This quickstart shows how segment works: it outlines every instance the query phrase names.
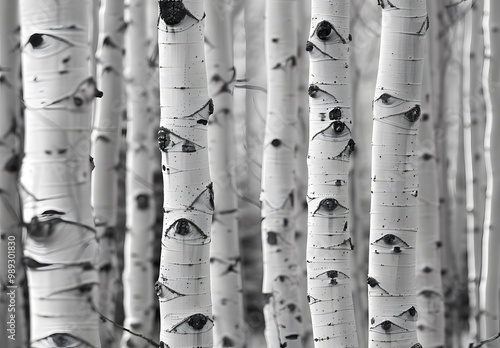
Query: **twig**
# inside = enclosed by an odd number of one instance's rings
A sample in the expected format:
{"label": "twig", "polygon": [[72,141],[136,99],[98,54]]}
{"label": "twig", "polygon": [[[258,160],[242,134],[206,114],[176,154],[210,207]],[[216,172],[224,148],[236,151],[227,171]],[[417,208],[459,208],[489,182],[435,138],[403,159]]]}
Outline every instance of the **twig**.
{"label": "twig", "polygon": [[92,310],[98,314],[99,314],[101,320],[110,322],[111,323],[115,326],[129,333],[146,341],[150,344],[155,347],[159,347],[161,345],[151,339],[144,336],[140,334],[135,333],[129,329],[126,328],[118,324],[112,320],[106,317],[97,310],[94,305],[91,298],[89,297],[88,301],[90,305]]}
{"label": "twig", "polygon": [[478,348],[482,346],[487,343],[490,343],[494,341],[499,338],[500,338],[500,333],[496,334],[496,335],[482,341],[476,344],[474,343],[470,343],[469,348]]}

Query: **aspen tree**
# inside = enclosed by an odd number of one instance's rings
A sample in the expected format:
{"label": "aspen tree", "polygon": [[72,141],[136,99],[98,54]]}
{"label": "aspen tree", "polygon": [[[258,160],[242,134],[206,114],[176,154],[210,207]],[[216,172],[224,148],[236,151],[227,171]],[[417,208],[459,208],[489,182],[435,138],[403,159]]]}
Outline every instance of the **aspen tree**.
{"label": "aspen tree", "polygon": [[21,256],[22,252],[21,237],[21,217],[17,186],[21,161],[21,137],[19,123],[20,97],[19,92],[20,83],[19,79],[20,65],[18,8],[17,1],[2,1],[0,5],[0,287],[1,291],[0,296],[0,333],[0,346],[7,348],[23,348],[27,346],[27,335],[25,328],[26,323],[23,319],[24,313],[23,307],[22,268]]}
{"label": "aspen tree", "polygon": [[212,228],[212,241],[210,253],[211,283],[214,322],[214,347],[241,347],[245,346],[241,270],[241,257],[240,253],[237,215],[238,211],[238,201],[235,178],[236,154],[235,147],[233,103],[233,90],[236,77],[236,72],[233,62],[233,28],[228,4],[211,0],[205,0],[205,7],[207,15],[205,33],[205,47],[207,60],[208,86],[209,95],[214,101],[214,112],[210,119],[208,126],[208,141],[210,160],[210,172],[213,179],[214,201],[215,207]]}
{"label": "aspen tree", "polygon": [[368,282],[369,302],[369,347],[421,347],[417,340],[416,329],[417,321],[415,275],[415,252],[417,228],[417,217],[416,210],[418,190],[418,177],[416,169],[416,145],[420,112],[420,95],[423,68],[424,38],[429,25],[425,0],[405,0],[393,1],[379,0],[382,11],[381,45],[378,79],[374,100],[374,117],[372,155],[372,193],[369,268]]}
{"label": "aspen tree", "polygon": [[208,96],[204,48],[204,22],[205,18],[203,0],[186,0],[182,1],[160,0],[159,5],[160,12],[158,24],[161,117],[157,143],[162,153],[162,166],[164,185],[164,221],[159,279],[155,286],[160,304],[160,340],[164,347],[212,347],[213,323],[211,305],[209,251],[211,235],[210,231],[213,209],[213,194],[208,165],[207,123],[214,105]]}
{"label": "aspen tree", "polygon": [[418,164],[419,180],[419,187],[417,199],[418,221],[417,248],[416,252],[417,264],[416,272],[418,317],[417,326],[418,341],[425,347],[444,347],[445,340],[444,333],[445,322],[444,317],[444,299],[442,286],[441,271],[439,221],[439,196],[436,160],[436,142],[433,124],[436,115],[433,111],[432,106],[434,95],[434,90],[439,87],[431,85],[430,64],[425,64],[421,123],[418,137],[419,143],[419,160]]}
{"label": "aspen tree", "polygon": [[[104,94],[103,98],[98,100],[96,104],[96,116],[92,138],[92,155],[96,166],[92,173],[92,205],[94,209],[94,218],[100,250],[99,255],[99,277],[100,285],[99,312],[108,318],[113,318],[115,311],[115,282],[118,277],[118,269],[116,251],[117,200],[118,190],[117,183],[118,177],[120,129],[121,105],[123,90],[123,51],[124,7],[123,0],[102,0],[99,15],[99,26],[100,30],[98,41],[96,76],[97,82]],[[115,339],[114,334],[114,326],[110,322],[100,321],[100,335],[102,344],[107,347],[113,347]]]}
{"label": "aspen tree", "polygon": [[[127,107],[127,169],[126,173],[127,211],[126,231],[124,249],[124,270],[123,274],[125,319],[124,326],[132,328],[134,332],[144,335],[150,333],[152,322],[152,293],[154,293],[150,257],[152,234],[152,227],[154,220],[153,198],[152,191],[151,138],[149,134],[151,130],[149,115],[148,95],[149,73],[147,54],[148,50],[146,14],[146,2],[142,0],[127,0],[125,18],[127,25],[125,36],[125,64]],[[122,338],[122,346],[146,346],[147,342],[124,331]]]}
{"label": "aspen tree", "polygon": [[25,114],[26,133],[25,154],[21,178],[24,198],[24,220],[28,224],[25,254],[30,289],[31,347],[100,347],[97,314],[92,307],[98,282],[97,263],[98,247],[90,203],[90,135],[92,102],[95,96],[102,96],[90,74],[89,63],[90,47],[89,42],[88,1],[70,1],[20,0],[24,98],[26,107]]}
{"label": "aspen tree", "polygon": [[256,30],[256,28],[265,28],[265,6],[266,0],[253,0],[244,2],[244,11],[243,15],[245,34],[245,60],[244,83],[242,87],[245,87],[245,138],[246,154],[245,159],[247,167],[243,190],[246,205],[242,205],[242,212],[248,212],[246,218],[248,222],[241,226],[240,233],[242,241],[242,255],[245,263],[244,272],[244,290],[247,301],[246,307],[251,311],[260,311],[262,272],[261,262],[262,262],[260,207],[259,203],[261,188],[263,141],[267,110],[267,67],[265,51],[265,30]]}
{"label": "aspen tree", "polygon": [[295,16],[296,4],[294,0],[285,1],[271,0],[266,3],[266,35],[268,91],[267,115],[263,150],[262,181],[262,213],[263,277],[263,293],[266,298],[264,309],[266,341],[269,347],[285,346],[290,347],[301,347],[301,318],[298,295],[297,263],[295,245],[294,192],[295,165],[294,159],[297,118],[296,42],[297,38],[295,31]]}
{"label": "aspen tree", "polygon": [[348,67],[350,35],[349,14],[350,9],[348,0],[312,0],[311,30],[306,48],[310,56],[310,77],[309,81],[310,115],[309,152],[308,158],[309,174],[308,200],[309,210],[307,253],[308,291],[313,328],[315,347],[359,347],[357,337],[351,286],[351,274],[349,266],[349,256],[353,247],[348,228],[349,207],[348,196],[348,182],[349,160],[355,144],[351,136],[351,98]]}
{"label": "aspen tree", "polygon": [[[500,312],[498,295],[499,291],[499,276],[498,272],[499,257],[498,248],[500,244],[499,221],[500,217],[498,213],[500,205],[500,160],[494,151],[500,147],[500,139],[497,135],[500,131],[500,120],[498,116],[500,109],[500,30],[500,5],[499,1],[484,0],[484,9],[483,28],[485,48],[483,78],[483,85],[486,107],[485,158],[487,173],[487,181],[486,204],[484,228],[482,270],[480,288],[480,312],[483,314],[481,318],[481,339],[490,337],[498,333]],[[488,344],[488,347],[500,347],[500,342],[497,340]]]}

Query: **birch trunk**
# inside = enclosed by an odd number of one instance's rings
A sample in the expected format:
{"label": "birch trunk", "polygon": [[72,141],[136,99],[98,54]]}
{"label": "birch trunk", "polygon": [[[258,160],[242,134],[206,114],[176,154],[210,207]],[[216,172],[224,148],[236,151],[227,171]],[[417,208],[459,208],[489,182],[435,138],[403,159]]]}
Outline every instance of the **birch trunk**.
{"label": "birch trunk", "polygon": [[215,208],[213,222],[211,229],[212,241],[210,253],[211,285],[214,321],[214,347],[245,347],[241,269],[241,257],[240,253],[237,215],[238,211],[238,201],[235,177],[236,159],[234,118],[233,107],[233,91],[236,78],[236,72],[233,62],[233,27],[231,18],[230,8],[228,4],[205,0],[205,6],[207,17],[205,47],[207,60],[208,86],[209,96],[214,100],[214,113],[211,117],[208,127],[208,141],[210,161],[210,174],[213,179],[214,199]]}
{"label": "birch trunk", "polygon": [[160,340],[165,347],[213,347],[213,323],[211,305],[209,253],[210,249],[210,228],[213,210],[213,195],[208,166],[207,124],[214,105],[208,97],[204,50],[204,11],[203,0],[186,0],[182,1],[160,0],[159,37],[160,91],[161,117],[158,141],[162,156],[164,188],[164,220],[160,272],[158,281],[155,286],[160,304],[161,327]]}
{"label": "birch trunk", "polygon": [[436,115],[432,107],[435,96],[434,91],[440,87],[431,85],[430,60],[425,65],[423,90],[424,96],[422,104],[422,117],[418,140],[420,149],[418,168],[419,176],[418,207],[418,220],[417,249],[416,253],[417,261],[416,277],[417,289],[417,307],[419,311],[417,324],[418,334],[418,339],[422,346],[432,348],[444,347],[445,339],[444,297],[442,288],[439,222],[439,203],[438,176],[436,161],[436,141],[434,133],[433,120]]}
{"label": "birch trunk", "polygon": [[20,325],[27,324],[22,320],[24,315],[23,303],[22,270],[23,266],[21,262],[22,247],[21,242],[21,217],[19,197],[17,186],[21,161],[21,145],[22,137],[19,124],[20,118],[19,112],[20,108],[20,85],[19,81],[20,63],[18,5],[16,1],[2,1],[0,5],[0,136],[0,269],[0,287],[2,292],[0,296],[0,329],[2,333],[0,337],[0,346],[7,348],[22,348],[28,345],[27,340],[27,330]]}
{"label": "birch trunk", "polygon": [[[498,213],[500,206],[500,184],[498,179],[500,175],[500,159],[494,155],[494,149],[500,148],[500,139],[497,135],[500,131],[500,120],[498,116],[500,109],[500,9],[499,1],[484,0],[484,13],[483,28],[485,43],[485,55],[483,75],[483,88],[485,96],[487,119],[485,137],[485,159],[487,171],[487,184],[483,247],[483,257],[480,290],[480,310],[483,314],[481,320],[482,339],[496,335],[499,329],[499,317],[500,313],[499,302],[499,276],[498,271],[499,258],[498,247],[500,243],[500,217]],[[499,347],[500,343],[498,340],[488,344],[488,347]]]}
{"label": "birch trunk", "polygon": [[[142,0],[127,0],[126,5],[125,19],[128,25],[125,35],[125,45],[126,49],[125,66],[127,101],[127,163],[126,180],[127,202],[127,222],[124,249],[124,269],[123,274],[125,319],[124,326],[139,334],[146,335],[151,331],[152,320],[152,298],[153,288],[150,250],[152,238],[152,228],[154,221],[153,197],[151,181],[152,177],[150,124],[148,98],[149,73],[148,62],[148,47],[146,23],[146,2]],[[141,339],[124,332],[122,339],[122,347],[145,347],[148,343]]]}
{"label": "birch trunk", "polygon": [[420,115],[420,94],[423,68],[424,38],[429,24],[424,0],[412,0],[388,1],[382,0],[378,2],[382,9],[382,26],[379,71],[374,102],[374,116],[372,166],[372,190],[369,273],[368,281],[369,289],[369,347],[420,347],[416,333],[416,323],[415,252],[417,229],[416,209],[418,190],[418,177],[416,167],[418,126]]}
{"label": "birch trunk", "polygon": [[[97,82],[102,89],[105,96],[96,103],[96,116],[92,138],[92,153],[96,167],[92,174],[92,203],[94,210],[94,217],[100,249],[99,258],[99,272],[100,290],[99,305],[100,313],[109,318],[114,318],[115,308],[116,290],[114,285],[118,276],[118,269],[116,251],[116,239],[118,179],[120,127],[121,108],[123,89],[122,85],[123,55],[123,30],[124,24],[123,13],[124,9],[123,0],[103,0],[99,15],[100,29],[97,56]],[[114,326],[106,321],[100,321],[100,336],[102,344],[107,347],[113,347],[115,343]]]}
{"label": "birch trunk", "polygon": [[264,309],[266,341],[269,347],[285,346],[290,347],[301,347],[301,315],[298,300],[298,292],[297,265],[295,244],[294,194],[295,162],[294,164],[295,140],[297,121],[297,106],[296,53],[297,37],[294,29],[296,4],[295,0],[284,1],[270,0],[266,4],[266,37],[268,85],[268,97],[266,125],[264,143],[262,174],[262,241],[264,278],[263,283],[263,293],[266,298]]}
{"label": "birch trunk", "polygon": [[486,173],[484,153],[485,120],[486,116],[483,91],[482,86],[482,73],[484,58],[484,41],[483,37],[482,24],[484,4],[484,0],[477,0],[472,6],[471,44],[470,65],[472,73],[470,76],[470,101],[471,129],[472,158],[473,176],[472,184],[473,190],[474,217],[473,234],[473,245],[469,246],[474,249],[475,260],[474,281],[475,279],[476,304],[475,308],[471,308],[471,313],[477,325],[476,335],[475,339],[479,342],[481,332],[479,320],[480,316],[479,307],[479,282],[481,275],[482,247],[486,194]]}
{"label": "birch trunk", "polygon": [[358,347],[358,342],[352,296],[349,257],[353,247],[348,228],[349,207],[348,196],[348,176],[350,156],[356,145],[350,135],[352,128],[350,78],[348,66],[350,41],[349,0],[312,0],[311,31],[306,48],[310,56],[310,77],[309,81],[310,111],[310,128],[308,161],[309,171],[308,203],[309,207],[307,254],[308,292],[313,328],[315,347]]}
{"label": "birch trunk", "polygon": [[87,16],[88,1],[77,2],[66,0],[59,1],[23,0],[20,4],[23,53],[23,83],[26,108],[25,112],[26,132],[25,155],[21,178],[24,194],[24,218],[28,225],[25,254],[30,290],[31,330],[31,347],[100,347],[97,312],[92,308],[98,282],[97,263],[98,248],[90,204],[90,170],[89,158],[92,102],[95,96],[101,96],[90,73],[88,60],[91,51],[88,41],[89,24]]}

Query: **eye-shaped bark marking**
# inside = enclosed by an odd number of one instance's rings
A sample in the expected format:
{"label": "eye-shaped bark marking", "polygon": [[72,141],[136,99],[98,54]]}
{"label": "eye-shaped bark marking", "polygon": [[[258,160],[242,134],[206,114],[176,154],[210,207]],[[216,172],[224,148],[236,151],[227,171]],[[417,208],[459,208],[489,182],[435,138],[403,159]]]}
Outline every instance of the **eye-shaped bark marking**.
{"label": "eye-shaped bark marking", "polygon": [[419,105],[417,105],[415,106],[404,114],[404,116],[408,121],[413,123],[417,121],[419,118],[421,113],[421,109]]}
{"label": "eye-shaped bark marking", "polygon": [[348,209],[340,204],[336,199],[332,198],[326,198],[319,203],[318,208],[314,211],[313,216],[328,217],[339,217],[348,213]]}
{"label": "eye-shaped bark marking", "polygon": [[278,234],[275,232],[267,232],[267,243],[270,245],[274,245],[278,244]]}
{"label": "eye-shaped bark marking", "polygon": [[190,316],[174,326],[172,329],[167,331],[184,334],[191,334],[198,333],[201,331],[206,332],[210,330],[213,326],[213,321],[208,317],[202,314],[198,313]]}
{"label": "eye-shaped bark marking", "polygon": [[92,172],[95,168],[95,164],[94,159],[92,156],[89,156],[90,171]]}
{"label": "eye-shaped bark marking", "polygon": [[319,140],[340,142],[345,141],[350,137],[351,132],[348,126],[344,122],[340,121],[333,121],[324,129],[315,134],[312,138],[311,141],[319,137]]}
{"label": "eye-shaped bark marking", "polygon": [[216,96],[223,93],[227,93],[231,95],[233,94],[232,88],[230,87],[232,83],[234,83],[236,79],[236,70],[233,66],[230,70],[233,74],[230,80],[229,81],[225,81],[220,74],[216,74],[212,76],[210,82],[221,83],[221,86],[219,90],[213,95]]}
{"label": "eye-shaped bark marking", "polygon": [[45,239],[51,236],[54,231],[54,227],[63,221],[59,218],[52,217],[46,218],[42,217],[42,220],[35,216],[27,226],[27,232],[30,237],[36,240],[40,241]]}
{"label": "eye-shaped bark marking", "polygon": [[214,208],[214,198],[213,183],[210,183],[195,199],[187,209],[201,211],[209,213],[213,212]]}
{"label": "eye-shaped bark marking", "polygon": [[339,280],[349,279],[349,278],[345,273],[337,271],[338,270],[330,270],[319,274],[314,278],[319,279],[329,279],[329,283],[332,285],[337,285]]}
{"label": "eye-shaped bark marking", "polygon": [[[204,105],[195,111],[191,114],[185,116],[179,117],[185,120],[191,120],[198,119],[197,122],[198,124],[207,125],[209,117],[214,113],[214,104],[212,99],[209,99]],[[201,112],[208,108],[208,116]]]}
{"label": "eye-shaped bark marking", "polygon": [[[417,104],[409,110],[404,112],[400,112],[390,115],[381,117],[381,119],[385,118],[398,116],[402,116],[411,123],[415,122],[420,118],[421,114],[421,110],[420,105]],[[400,98],[391,95],[387,93],[384,93],[375,100],[375,102],[381,101],[382,105],[396,108],[402,106],[406,101]]]}
{"label": "eye-shaped bark marking", "polygon": [[417,343],[415,344],[410,348],[423,348],[421,344],[419,343]]}
{"label": "eye-shaped bark marking", "polygon": [[158,143],[159,149],[163,152],[183,152],[188,153],[195,152],[203,148],[203,147],[193,142],[174,133],[170,130],[161,126],[158,132]]}
{"label": "eye-shaped bark marking", "polygon": [[103,40],[103,46],[105,46],[114,49],[119,49],[118,45],[116,44],[110,36],[106,36]]}
{"label": "eye-shaped bark marking", "polygon": [[312,305],[320,302],[322,301],[310,295],[307,295],[307,299],[309,304]]}
{"label": "eye-shaped bark marking", "polygon": [[282,69],[286,71],[287,69],[295,67],[297,63],[297,60],[295,56],[289,56],[285,61],[283,65],[281,62],[278,63],[272,68],[273,70]]}
{"label": "eye-shaped bark marking", "polygon": [[416,308],[413,306],[407,310],[396,316],[397,317],[404,319],[406,321],[417,321],[418,318],[418,314]]}
{"label": "eye-shaped bark marking", "polygon": [[386,248],[392,248],[396,252],[401,252],[401,249],[407,249],[411,248],[407,243],[400,238],[392,234],[387,234],[375,241],[372,245],[377,245]]}
{"label": "eye-shaped bark marking", "polygon": [[310,58],[313,60],[325,57],[325,56],[328,57],[333,60],[338,60],[332,56],[321,49],[313,43],[309,41],[306,44],[306,51],[310,53]]}
{"label": "eye-shaped bark marking", "polygon": [[345,44],[347,41],[339,34],[335,28],[330,22],[326,21],[322,21],[318,23],[313,33],[313,37],[315,34],[321,41],[325,41],[329,43],[341,43]]}
{"label": "eye-shaped bark marking", "polygon": [[381,323],[373,327],[370,327],[370,331],[372,331],[384,334],[390,334],[388,335],[403,333],[410,331],[396,324],[389,320],[386,320]]}
{"label": "eye-shaped bark marking", "polygon": [[347,238],[349,239],[346,239],[341,243],[333,245],[321,247],[322,249],[339,250],[353,250],[354,248],[354,247],[351,241],[351,238]]}
{"label": "eye-shaped bark marking", "polygon": [[63,97],[56,100],[45,106],[45,108],[51,109],[66,108],[73,110],[77,109],[83,106],[87,106],[93,101],[95,97],[101,98],[103,95],[103,93],[97,89],[95,81],[93,77],[89,77],[83,81],[79,84],[74,92],[69,95]]}
{"label": "eye-shaped bark marking", "polygon": [[166,302],[167,301],[173,300],[173,299],[185,296],[185,295],[178,292],[166,286],[158,281],[154,284],[156,295],[158,296],[159,300]]}
{"label": "eye-shaped bark marking", "polygon": [[40,263],[33,259],[28,257],[24,257],[23,260],[24,265],[29,268],[34,269],[50,266],[52,264]]}
{"label": "eye-shaped bark marking", "polygon": [[65,334],[54,334],[48,337],[48,344],[55,347],[75,347],[80,344],[82,344],[82,342],[76,338],[71,335]]}
{"label": "eye-shaped bark marking", "polygon": [[422,25],[419,30],[416,34],[421,36],[425,36],[430,26],[429,16],[427,14],[426,18],[422,24]]}
{"label": "eye-shaped bark marking", "polygon": [[311,98],[322,98],[323,101],[328,100],[330,100],[335,103],[339,103],[335,96],[318,87],[317,85],[313,84],[311,84],[308,89],[308,93]]}
{"label": "eye-shaped bark marking", "polygon": [[43,34],[35,33],[30,36],[25,46],[31,45],[29,53],[35,56],[40,57],[57,54],[69,48],[74,46],[71,42],[61,37],[53,35],[47,34]]}
{"label": "eye-shaped bark marking", "polygon": [[[349,139],[348,143],[342,152],[338,155],[334,157],[334,160],[346,161],[347,163],[349,160],[350,156],[355,149],[355,143],[353,139]],[[335,186],[343,186],[341,185],[335,184],[337,185]]]}
{"label": "eye-shaped bark marking", "polygon": [[194,243],[208,238],[208,236],[195,224],[191,221],[183,218],[177,220],[168,227],[165,233],[166,238],[167,237],[185,242],[192,242]]}

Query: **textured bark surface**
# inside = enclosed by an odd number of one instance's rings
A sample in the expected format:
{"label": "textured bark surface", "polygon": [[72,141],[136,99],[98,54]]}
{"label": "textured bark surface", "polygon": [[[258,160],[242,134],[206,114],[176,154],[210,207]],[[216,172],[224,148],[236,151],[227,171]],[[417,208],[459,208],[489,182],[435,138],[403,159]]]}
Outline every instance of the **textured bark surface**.
{"label": "textured bark surface", "polygon": [[233,29],[229,5],[208,0],[204,2],[207,16],[205,34],[209,96],[214,100],[214,112],[208,124],[208,140],[211,176],[213,180],[214,200],[214,215],[211,229],[212,241],[210,253],[211,281],[214,322],[214,347],[245,347],[241,269],[241,260],[237,217],[238,211],[238,202],[235,173],[236,166],[235,129],[233,107],[233,91],[236,78],[236,72],[233,62]]}
{"label": "textured bark surface", "polygon": [[27,329],[23,304],[23,282],[24,272],[21,260],[22,251],[21,212],[17,186],[21,161],[22,137],[22,128],[20,124],[20,82],[19,78],[20,64],[18,3],[14,1],[5,1],[0,3],[0,149],[0,286],[1,290],[0,297],[0,346],[7,348],[23,348],[28,346]]}
{"label": "textured bark surface", "polygon": [[295,30],[296,8],[296,0],[269,0],[266,5],[266,37],[268,85],[268,99],[266,125],[264,141],[262,176],[262,238],[264,279],[262,292],[266,298],[264,313],[266,325],[265,334],[268,347],[301,347],[301,316],[298,295],[297,263],[295,243],[294,197],[295,179],[295,150],[297,119],[297,91],[296,68],[297,59],[296,52],[297,38]]}
{"label": "textured bark surface", "polygon": [[308,158],[309,174],[308,201],[309,211],[307,253],[308,292],[313,328],[315,347],[358,347],[354,310],[352,299],[350,262],[349,257],[354,247],[349,233],[348,222],[349,217],[348,176],[350,156],[356,145],[351,136],[352,125],[349,62],[349,46],[351,39],[349,17],[350,9],[348,0],[312,0],[310,33],[306,48],[310,57],[310,76],[309,81],[310,117],[309,152]]}
{"label": "textured bark surface", "polygon": [[101,96],[89,71],[89,56],[91,51],[88,41],[88,1],[77,2],[66,0],[56,2],[24,0],[20,2],[24,97],[26,107],[25,114],[26,130],[25,155],[21,177],[24,203],[24,219],[28,226],[25,254],[30,289],[31,347],[100,347],[98,328],[98,318],[90,302],[94,302],[98,283],[97,262],[98,247],[90,203],[90,135],[92,102],[96,96]]}
{"label": "textured bark surface", "polygon": [[417,323],[417,333],[419,342],[425,347],[444,347],[445,339],[444,300],[441,275],[441,247],[439,225],[439,203],[438,174],[436,162],[436,140],[434,132],[433,121],[437,116],[433,111],[432,106],[435,90],[439,87],[431,85],[430,65],[428,60],[425,65],[422,107],[422,116],[418,140],[419,154],[418,170],[419,174],[418,207],[418,220],[417,249],[416,256],[417,260],[416,277],[418,318]]}
{"label": "textured bark surface", "polygon": [[192,347],[213,347],[213,322],[211,304],[209,255],[211,234],[210,230],[214,203],[208,165],[207,123],[214,107],[208,96],[204,47],[204,24],[205,18],[203,0],[186,0],[182,1],[162,0],[159,4],[160,14],[158,31],[159,49],[161,120],[157,143],[162,153],[162,166],[164,185],[164,222],[159,280],[155,286],[160,304],[160,317],[161,323],[160,340],[164,346],[173,348]]}
{"label": "textured bark surface", "polygon": [[[92,156],[94,160],[95,167],[92,173],[92,203],[100,251],[98,264],[99,270],[100,292],[98,306],[101,314],[113,319],[115,311],[116,288],[119,277],[116,250],[117,201],[120,129],[121,108],[123,97],[123,48],[124,8],[123,0],[103,0],[99,14],[100,30],[98,41],[96,76],[97,82],[104,94],[103,98],[99,99],[96,104],[96,115],[92,137]],[[116,347],[113,323],[105,321],[100,321],[100,336],[102,344],[107,347]]]}
{"label": "textured bark surface", "polygon": [[[127,199],[126,230],[124,249],[124,268],[123,275],[125,320],[124,326],[132,329],[136,334],[149,335],[152,324],[152,315],[154,284],[152,280],[151,247],[153,235],[152,228],[155,218],[152,187],[152,160],[150,109],[148,102],[149,79],[146,2],[142,0],[127,0],[126,4],[125,19],[127,26],[125,37],[125,67],[127,106],[127,159],[126,182]],[[124,331],[122,338],[122,346],[146,347],[149,343]]]}
{"label": "textured bark surface", "polygon": [[381,0],[382,16],[381,48],[378,78],[374,101],[374,116],[372,166],[372,188],[369,273],[368,278],[369,310],[369,347],[418,347],[416,325],[417,321],[415,277],[415,253],[417,229],[417,216],[416,212],[418,191],[417,158],[417,139],[420,114],[420,96],[422,79],[424,48],[423,42],[429,24],[424,0],[411,0],[391,1]]}

